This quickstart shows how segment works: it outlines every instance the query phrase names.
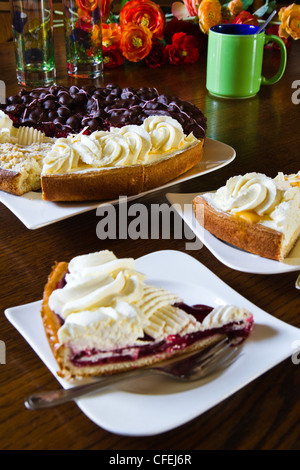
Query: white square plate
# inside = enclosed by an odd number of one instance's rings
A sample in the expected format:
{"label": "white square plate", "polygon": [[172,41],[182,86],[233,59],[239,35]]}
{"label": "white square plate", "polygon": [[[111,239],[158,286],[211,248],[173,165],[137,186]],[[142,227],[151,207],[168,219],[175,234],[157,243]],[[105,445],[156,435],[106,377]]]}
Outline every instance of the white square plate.
{"label": "white square plate", "polygon": [[[205,379],[188,384],[179,383],[159,376],[154,376],[132,380],[88,397],[77,400],[77,404],[84,414],[96,424],[109,431],[120,435],[143,436],[159,434],[175,428],[195,418],[222,401],[279,363],[295,353],[295,346],[300,339],[300,330],[283,322],[255,306],[228,286],[194,258],[184,253],[175,251],[158,251],[136,260],[136,268],[147,275],[147,283],[162,287],[179,294],[186,303],[193,304],[200,303],[212,306],[231,304],[247,308],[253,313],[255,325],[253,331],[247,341],[242,346],[237,360],[226,369]],[[71,384],[57,376],[57,367],[45,336],[40,315],[41,301],[7,309],[5,313],[8,319],[36,352],[64,388],[70,388]]]}
{"label": "white square plate", "polygon": [[261,257],[247,252],[231,245],[219,239],[203,228],[196,220],[194,213],[192,201],[201,192],[184,194],[176,193],[167,193],[166,197],[172,206],[200,240],[211,252],[219,261],[231,268],[239,271],[257,274],[276,274],[296,271],[300,271],[300,240],[286,258],[281,262]]}
{"label": "white square plate", "polygon": [[[97,208],[108,203],[113,204],[118,204],[119,199],[99,202],[66,203],[56,203],[43,200],[41,191],[35,192],[29,192],[21,196],[17,196],[1,191],[0,192],[0,201],[29,229],[36,229],[65,219]],[[173,180],[165,185],[140,194],[128,197],[126,201],[130,201],[155,191],[172,186],[216,170],[228,164],[234,160],[236,153],[232,147],[212,139],[207,138],[204,147],[202,160],[193,168],[184,174]]]}

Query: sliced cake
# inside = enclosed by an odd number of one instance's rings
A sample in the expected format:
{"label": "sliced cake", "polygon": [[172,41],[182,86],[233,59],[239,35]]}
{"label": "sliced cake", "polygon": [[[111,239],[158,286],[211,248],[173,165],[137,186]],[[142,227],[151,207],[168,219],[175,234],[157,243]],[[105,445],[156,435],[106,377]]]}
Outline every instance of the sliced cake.
{"label": "sliced cake", "polygon": [[130,258],[118,259],[111,251],[103,251],[75,257],[69,262],[60,262],[55,265],[45,287],[41,314],[48,341],[59,366],[61,375],[65,377],[84,377],[114,373],[128,369],[147,366],[174,356],[202,349],[218,341],[222,335],[227,335],[235,345],[241,342],[251,333],[253,325],[253,315],[242,307],[224,305],[213,308],[205,305],[187,306],[179,296],[156,286],[148,285],[144,275],[136,270],[134,260]]}
{"label": "sliced cake", "polygon": [[72,86],[68,88],[56,85],[29,90],[21,89],[17,95],[10,96],[0,112],[0,189],[20,196],[28,191],[42,188],[43,199],[56,202],[104,200],[137,194],[161,186],[188,171],[202,159],[206,130],[206,119],[201,110],[192,104],[178,98],[159,94],[155,88],[123,88],[111,84],[101,88]]}
{"label": "sliced cake", "polygon": [[260,173],[248,173],[244,175],[235,176],[229,179],[224,186],[213,192],[198,195],[193,202],[195,215],[200,225],[220,239],[246,251],[269,259],[282,260],[290,253],[300,236],[300,188],[293,180],[280,177],[272,178]]}
{"label": "sliced cake", "polygon": [[112,128],[108,131],[96,131],[89,135],[82,133],[58,139],[45,158],[41,175],[43,199],[51,201],[70,201],[99,200],[116,198],[120,195],[134,195],[160,186],[170,181],[191,169],[202,159],[204,139],[197,139],[192,133],[185,135],[182,126],[177,120],[167,116],[150,116],[140,125],[130,125],[119,128]]}
{"label": "sliced cake", "polygon": [[43,167],[43,160],[52,147],[53,143],[53,139],[45,136],[42,132],[30,127],[25,127],[15,128],[9,117],[0,110],[0,189],[19,196],[31,190],[39,190],[41,187],[40,175]]}

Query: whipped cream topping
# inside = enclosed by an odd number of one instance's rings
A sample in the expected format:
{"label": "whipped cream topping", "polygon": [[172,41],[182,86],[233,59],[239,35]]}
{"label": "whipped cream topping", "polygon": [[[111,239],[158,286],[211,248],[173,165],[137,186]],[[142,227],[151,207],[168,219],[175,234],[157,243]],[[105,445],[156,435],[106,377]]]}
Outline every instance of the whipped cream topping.
{"label": "whipped cream topping", "polygon": [[96,348],[101,351],[108,351],[123,347],[145,344],[144,333],[149,334],[156,342],[173,334],[183,334],[221,326],[225,322],[244,321],[246,317],[245,311],[234,307],[217,307],[206,318],[202,324],[191,315],[174,305],[181,300],[178,296],[164,289],[146,284],[144,275],[136,270],[134,260],[130,258],[118,259],[111,251],[102,251],[86,255],[82,255],[74,258],[70,261],[65,279],[66,283],[64,287],[53,291],[49,299],[49,307],[65,321],[58,332],[58,337],[61,344],[66,343],[72,346],[74,351],[86,348]]}
{"label": "whipped cream topping", "polygon": [[13,144],[17,144],[21,146],[28,146],[34,144],[40,144],[53,141],[53,139],[46,137],[44,133],[32,127],[22,126],[16,129],[13,125],[13,121],[4,112],[0,110],[0,144],[9,143]]}
{"label": "whipped cream topping", "polygon": [[207,329],[220,327],[225,324],[234,323],[247,322],[252,317],[250,313],[247,309],[231,305],[222,305],[224,306],[219,306],[213,309],[204,319],[201,325],[202,329]]}
{"label": "whipped cream topping", "polygon": [[169,152],[175,149],[179,149],[188,145],[190,140],[192,144],[195,140],[193,133],[186,137],[184,134],[183,129],[180,123],[174,119],[164,116],[151,116],[153,117],[146,118],[143,124],[144,127],[150,136],[151,140],[151,152],[154,153]]}
{"label": "whipped cream topping", "polygon": [[215,206],[226,212],[235,213],[251,210],[261,216],[271,213],[282,197],[282,192],[276,185],[273,179],[259,173],[246,173],[248,174],[231,177],[227,182],[226,185],[218,189],[216,193],[212,197]]}
{"label": "whipped cream topping", "polygon": [[246,173],[248,174],[231,177],[227,182],[226,185],[220,188],[214,193],[207,193],[202,196],[215,208],[229,213],[234,215],[245,212],[252,212],[257,214],[259,223],[263,224],[280,231],[284,231],[287,219],[294,218],[299,219],[299,214],[297,214],[297,208],[299,208],[299,188],[288,186],[285,190],[276,180],[259,173]]}
{"label": "whipped cream topping", "polygon": [[77,135],[71,135],[66,138],[59,138],[45,159],[43,173],[47,174],[89,170],[99,168],[119,167],[150,163],[170,156],[177,152],[182,151],[197,144],[198,140],[192,134],[185,136],[181,123],[168,116],[152,116],[146,119],[141,126],[130,125],[119,128],[112,128],[108,131],[96,131],[89,135],[85,135],[84,131]]}
{"label": "whipped cream topping", "polygon": [[275,179],[275,180],[277,184],[282,186],[286,190],[289,185],[292,186],[299,186],[300,188],[300,170],[298,173],[286,174],[282,173],[284,172],[279,172]]}
{"label": "whipped cream topping", "polygon": [[[0,111],[0,143],[11,143],[11,132],[13,124],[12,120],[1,110]],[[15,137],[14,141],[16,142],[17,140]]]}

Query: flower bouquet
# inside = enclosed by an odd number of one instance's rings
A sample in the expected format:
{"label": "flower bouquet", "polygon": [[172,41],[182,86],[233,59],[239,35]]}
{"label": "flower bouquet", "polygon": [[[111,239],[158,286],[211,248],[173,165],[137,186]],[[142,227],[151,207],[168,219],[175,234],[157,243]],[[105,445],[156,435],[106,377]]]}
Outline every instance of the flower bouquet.
{"label": "flower bouquet", "polygon": [[[191,64],[197,62],[207,42],[207,38],[210,27],[223,23],[243,23],[257,25],[263,21],[263,17],[275,9],[276,5],[275,0],[266,0],[265,4],[252,14],[249,10],[253,5],[253,0],[234,0],[224,3],[224,0],[188,0],[176,1],[172,4],[171,11],[167,13],[156,3],[151,0],[123,0],[119,12],[113,12],[113,2],[109,0],[103,0],[101,4],[102,24],[101,31],[88,31],[87,27],[82,27],[87,33],[89,47],[96,49],[102,43],[102,53],[104,68],[114,68],[120,66],[126,61],[135,63],[141,61],[151,68],[159,67],[167,63],[174,65]],[[294,3],[286,7],[281,8],[278,13],[278,19],[269,26],[267,33],[276,34],[282,38],[288,46],[290,39],[300,39],[300,6]],[[90,14],[86,8],[81,8],[81,19],[82,25],[89,25]],[[76,0],[77,3],[93,4],[96,0]],[[81,47],[87,47],[85,40],[80,37]],[[77,41],[75,30],[71,34],[71,40]]]}

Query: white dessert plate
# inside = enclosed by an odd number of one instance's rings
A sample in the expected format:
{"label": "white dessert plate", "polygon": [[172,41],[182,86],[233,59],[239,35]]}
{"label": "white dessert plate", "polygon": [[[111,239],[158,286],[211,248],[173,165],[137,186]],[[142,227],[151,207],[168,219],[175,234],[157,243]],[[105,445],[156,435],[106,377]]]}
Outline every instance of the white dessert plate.
{"label": "white dessert plate", "polygon": [[227,266],[238,271],[257,274],[275,274],[291,272],[300,270],[300,239],[294,248],[286,258],[281,262],[261,257],[247,252],[222,241],[203,228],[195,219],[192,202],[195,197],[201,193],[169,193],[165,195],[171,205],[178,213],[190,228],[200,240],[211,252],[218,260]]}
{"label": "white dessert plate", "polygon": [[[0,201],[29,229],[36,229],[97,208],[108,203],[113,204],[119,203],[119,199],[99,202],[65,203],[56,203],[43,200],[41,191],[27,193],[22,196],[17,196],[0,191]],[[140,194],[128,197],[127,201],[133,200],[155,191],[172,186],[216,170],[230,163],[234,160],[236,153],[234,149],[228,145],[212,139],[206,138],[202,161],[189,171],[177,178],[162,186]]]}
{"label": "white dessert plate", "polygon": [[[212,306],[231,304],[247,308],[253,313],[255,325],[250,337],[241,346],[241,350],[237,360],[227,368],[207,378],[188,384],[181,383],[159,376],[152,376],[135,379],[90,396],[78,399],[77,404],[83,413],[92,421],[106,430],[120,435],[141,436],[156,435],[170,430],[187,423],[221,402],[282,361],[291,356],[291,367],[293,367],[292,358],[299,354],[296,347],[300,339],[300,330],[279,320],[273,315],[268,314],[241,296],[194,258],[182,252],[174,251],[157,251],[136,260],[136,268],[147,275],[147,283],[168,289],[180,295],[184,301],[190,304],[204,304]],[[5,313],[7,318],[21,334],[65,389],[74,386],[57,376],[57,366],[45,336],[40,315],[41,301],[7,309]]]}

